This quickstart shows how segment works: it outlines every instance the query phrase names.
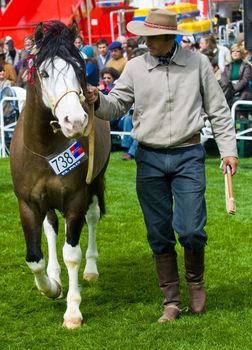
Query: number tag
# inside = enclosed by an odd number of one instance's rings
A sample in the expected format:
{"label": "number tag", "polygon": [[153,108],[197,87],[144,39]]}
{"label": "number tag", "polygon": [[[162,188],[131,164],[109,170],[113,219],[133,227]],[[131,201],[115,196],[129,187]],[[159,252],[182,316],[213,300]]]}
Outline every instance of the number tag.
{"label": "number tag", "polygon": [[79,142],[77,141],[76,141],[69,146],[69,147],[59,154],[47,157],[47,160],[50,165],[54,171],[57,175],[64,176],[76,168],[83,162],[87,159],[87,156],[83,148]]}

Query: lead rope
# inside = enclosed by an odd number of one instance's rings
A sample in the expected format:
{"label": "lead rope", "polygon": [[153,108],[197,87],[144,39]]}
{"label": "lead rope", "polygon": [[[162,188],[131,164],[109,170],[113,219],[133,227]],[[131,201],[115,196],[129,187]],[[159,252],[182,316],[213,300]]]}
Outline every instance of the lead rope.
{"label": "lead rope", "polygon": [[89,107],[89,124],[85,132],[84,136],[88,136],[89,146],[89,151],[88,149],[89,154],[88,159],[88,170],[86,178],[86,183],[89,184],[91,183],[93,175],[94,155],[94,104],[90,104]]}

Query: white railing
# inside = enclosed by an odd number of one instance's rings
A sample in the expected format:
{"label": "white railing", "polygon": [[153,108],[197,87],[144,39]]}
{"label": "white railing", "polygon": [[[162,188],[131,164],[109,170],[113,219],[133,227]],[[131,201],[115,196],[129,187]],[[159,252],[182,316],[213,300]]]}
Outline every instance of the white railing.
{"label": "white railing", "polygon": [[[234,124],[235,124],[237,118],[235,118],[236,110],[238,106],[251,106],[251,115],[252,113],[252,101],[246,100],[237,100],[237,101],[233,103],[231,110],[231,114]],[[236,137],[237,139],[246,140],[251,140],[252,142],[252,135],[245,135],[252,132],[252,128],[251,127],[244,130],[236,133]],[[251,123],[252,125],[252,120]]]}
{"label": "white railing", "polygon": [[0,102],[0,158],[9,155],[9,150],[5,142],[5,134],[8,132],[13,132],[15,128],[16,124],[16,122],[11,123],[6,125],[4,119],[4,114],[3,107],[4,102],[9,101],[15,101],[22,102],[26,99],[23,97],[4,97]]}
{"label": "white railing", "polygon": [[134,10],[136,9],[122,9],[118,10],[110,11],[110,19],[111,37],[112,41],[116,40],[115,39],[115,33],[114,29],[115,25],[114,19],[114,15],[117,15],[117,23],[116,21],[118,28],[118,36],[120,36],[125,35],[126,31],[125,13],[132,12],[136,11]]}
{"label": "white railing", "polygon": [[[4,97],[0,102],[0,158],[5,157],[9,155],[9,150],[5,143],[5,133],[14,131],[16,124],[15,122],[7,125],[4,124],[3,105],[4,101],[23,101],[26,99],[22,97]],[[231,116],[235,125],[235,115],[237,106],[243,105],[247,105],[251,106],[251,113],[252,111],[252,101],[244,100],[238,100],[232,105],[231,112]],[[252,132],[252,128],[247,128],[246,130],[240,131],[236,133],[236,138],[243,140],[252,140],[252,135],[245,135]],[[213,138],[212,132],[210,127],[203,129],[203,139]],[[122,137],[124,135],[130,135],[130,132],[116,131],[110,131],[111,135],[118,135]]]}

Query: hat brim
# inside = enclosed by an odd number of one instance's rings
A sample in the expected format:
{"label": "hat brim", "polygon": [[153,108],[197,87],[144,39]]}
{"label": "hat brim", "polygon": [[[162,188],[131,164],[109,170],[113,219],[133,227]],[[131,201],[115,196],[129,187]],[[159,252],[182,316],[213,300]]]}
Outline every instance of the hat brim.
{"label": "hat brim", "polygon": [[133,34],[143,36],[150,36],[171,34],[178,35],[191,35],[191,33],[183,30],[172,30],[156,28],[149,27],[145,25],[143,21],[130,21],[127,25],[127,30]]}

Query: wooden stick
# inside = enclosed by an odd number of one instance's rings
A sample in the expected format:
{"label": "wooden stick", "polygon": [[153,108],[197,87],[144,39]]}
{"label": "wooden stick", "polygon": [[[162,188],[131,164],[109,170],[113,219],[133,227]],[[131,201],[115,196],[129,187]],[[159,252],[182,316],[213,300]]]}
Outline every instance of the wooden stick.
{"label": "wooden stick", "polygon": [[236,210],[236,208],[234,196],[233,192],[232,179],[231,168],[228,164],[227,166],[227,170],[225,174],[225,186],[226,204],[226,209],[229,214],[235,214]]}

